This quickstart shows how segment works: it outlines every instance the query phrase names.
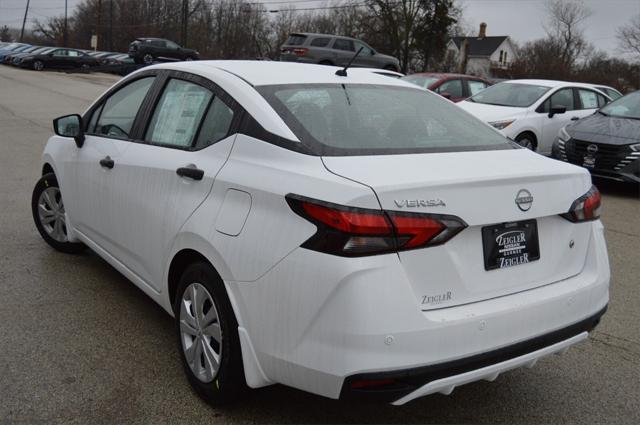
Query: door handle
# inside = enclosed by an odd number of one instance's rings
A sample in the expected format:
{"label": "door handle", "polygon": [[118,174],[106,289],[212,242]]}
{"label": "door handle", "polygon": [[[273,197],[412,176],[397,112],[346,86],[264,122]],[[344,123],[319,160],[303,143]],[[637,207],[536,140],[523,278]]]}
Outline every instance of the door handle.
{"label": "door handle", "polygon": [[114,162],[110,157],[111,156],[107,156],[99,161],[99,163],[102,167],[110,169],[113,169],[115,163]]}
{"label": "door handle", "polygon": [[194,180],[202,180],[202,179],[204,175],[204,171],[195,167],[196,166],[191,166],[193,167],[182,167],[177,169],[176,172],[178,176],[190,178]]}
{"label": "door handle", "polygon": [[576,121],[580,119],[579,117],[575,116],[571,118],[571,121]]}

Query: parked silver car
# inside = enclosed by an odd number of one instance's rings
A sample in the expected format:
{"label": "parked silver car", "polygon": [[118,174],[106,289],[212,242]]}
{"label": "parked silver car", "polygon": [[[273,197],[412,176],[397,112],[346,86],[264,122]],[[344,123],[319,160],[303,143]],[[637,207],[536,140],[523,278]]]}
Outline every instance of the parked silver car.
{"label": "parked silver car", "polygon": [[362,41],[354,38],[325,34],[305,33],[292,33],[281,48],[280,60],[284,61],[344,66],[348,63],[358,50],[362,47],[363,49],[351,66],[389,69],[387,70],[399,71],[399,61],[394,57],[376,52],[373,48]]}

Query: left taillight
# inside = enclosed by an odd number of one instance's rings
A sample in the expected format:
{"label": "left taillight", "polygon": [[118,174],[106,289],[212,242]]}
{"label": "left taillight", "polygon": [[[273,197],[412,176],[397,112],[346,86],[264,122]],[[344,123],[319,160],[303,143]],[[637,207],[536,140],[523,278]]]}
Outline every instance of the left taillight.
{"label": "left taillight", "polygon": [[291,51],[297,56],[305,56],[308,51],[308,48],[295,48]]}
{"label": "left taillight", "polygon": [[397,212],[349,207],[289,194],[286,199],[292,210],[302,217],[316,225],[317,232],[301,246],[305,248],[336,255],[353,257],[386,253],[420,248],[442,244],[450,239],[467,226],[462,220],[454,216]]}
{"label": "left taillight", "polygon": [[561,216],[570,221],[576,223],[596,220],[600,218],[601,202],[601,196],[599,191],[594,184],[591,189],[586,193],[574,201],[569,211],[561,215]]}

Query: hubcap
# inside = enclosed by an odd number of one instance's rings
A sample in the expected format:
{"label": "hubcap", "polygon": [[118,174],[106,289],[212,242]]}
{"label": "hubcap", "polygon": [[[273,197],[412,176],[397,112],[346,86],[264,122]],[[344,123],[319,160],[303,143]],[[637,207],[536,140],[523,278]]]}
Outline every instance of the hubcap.
{"label": "hubcap", "polygon": [[180,306],[180,329],[182,346],[185,357],[192,372],[201,382],[208,383],[214,379],[220,367],[222,348],[222,334],[217,310],[212,297],[208,290],[199,283],[192,283],[185,289]]}
{"label": "hubcap", "polygon": [[530,139],[526,138],[519,140],[518,143],[525,148],[532,150],[533,150],[533,143]]}
{"label": "hubcap", "polygon": [[42,62],[38,61],[37,60],[34,64],[34,68],[37,70],[42,70],[43,66]]}
{"label": "hubcap", "polygon": [[148,54],[146,55],[145,55],[143,59],[146,64],[151,64],[153,61],[153,56],[152,56]]}
{"label": "hubcap", "polygon": [[38,202],[38,212],[40,221],[43,227],[49,236],[58,242],[68,242],[65,212],[64,206],[59,188],[55,187],[48,187],[40,194]]}

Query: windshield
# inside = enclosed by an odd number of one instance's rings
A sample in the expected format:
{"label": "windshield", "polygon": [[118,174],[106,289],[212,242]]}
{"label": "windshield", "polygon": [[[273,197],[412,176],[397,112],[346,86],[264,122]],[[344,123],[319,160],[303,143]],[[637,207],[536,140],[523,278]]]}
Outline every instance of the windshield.
{"label": "windshield", "polygon": [[516,107],[527,107],[533,104],[545,93],[551,89],[548,87],[517,83],[499,83],[499,84],[491,86],[471,97],[468,101],[499,106]]}
{"label": "windshield", "polygon": [[600,112],[609,116],[623,118],[640,119],[640,90],[624,96],[600,109]]}
{"label": "windshield", "polygon": [[345,84],[310,84],[306,85],[289,85],[263,86],[257,88],[295,134],[307,147],[321,155],[353,155],[464,151],[473,150],[508,149],[513,147],[508,140],[460,108],[436,95],[417,89],[383,85]]}
{"label": "windshield", "polygon": [[401,80],[411,83],[426,89],[430,86],[436,82],[440,80],[440,78],[436,77],[425,76],[417,75],[410,75],[401,78]]}

